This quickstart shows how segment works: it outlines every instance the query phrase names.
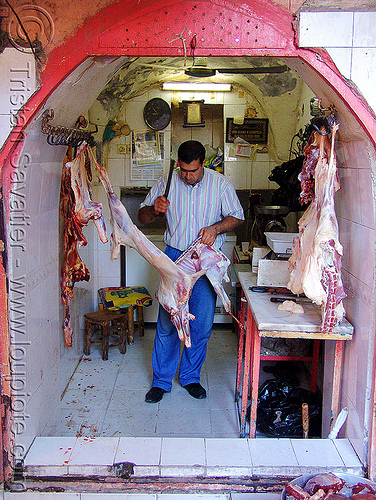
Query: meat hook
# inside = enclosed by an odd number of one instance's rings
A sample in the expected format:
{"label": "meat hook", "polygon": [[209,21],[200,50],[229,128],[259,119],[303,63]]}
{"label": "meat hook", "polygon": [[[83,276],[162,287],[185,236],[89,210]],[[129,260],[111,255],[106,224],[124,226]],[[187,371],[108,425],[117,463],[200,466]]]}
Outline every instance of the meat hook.
{"label": "meat hook", "polygon": [[77,147],[86,141],[88,145],[93,146],[96,144],[91,132],[89,131],[80,130],[80,128],[87,126],[87,119],[83,116],[79,116],[76,122],[76,128],[69,128],[62,126],[55,126],[48,123],[54,116],[54,109],[44,111],[42,118],[42,124],[41,129],[42,133],[47,134],[47,143],[50,145],[60,145]]}

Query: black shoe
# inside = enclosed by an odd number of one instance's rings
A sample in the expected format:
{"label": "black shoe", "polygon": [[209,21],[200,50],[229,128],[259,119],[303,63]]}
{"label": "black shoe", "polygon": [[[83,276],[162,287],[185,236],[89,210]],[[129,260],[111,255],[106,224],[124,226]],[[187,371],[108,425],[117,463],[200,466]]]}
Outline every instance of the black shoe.
{"label": "black shoe", "polygon": [[191,383],[184,386],[183,386],[188,392],[191,396],[197,399],[202,399],[206,398],[206,390],[198,383]]}
{"label": "black shoe", "polygon": [[145,401],[148,403],[157,403],[162,400],[163,396],[166,391],[164,389],[157,387],[152,387],[148,392],[145,397]]}

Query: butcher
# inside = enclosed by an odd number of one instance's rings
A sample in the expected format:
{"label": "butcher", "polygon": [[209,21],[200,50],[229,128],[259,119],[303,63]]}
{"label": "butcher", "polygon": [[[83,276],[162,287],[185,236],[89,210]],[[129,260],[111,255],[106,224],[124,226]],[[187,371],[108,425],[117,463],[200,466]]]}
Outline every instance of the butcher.
{"label": "butcher", "polygon": [[[175,262],[197,237],[201,237],[201,243],[220,249],[225,240],[225,233],[241,225],[244,219],[244,213],[233,184],[224,176],[216,171],[204,167],[205,157],[205,148],[199,141],[185,141],[178,149],[178,170],[173,172],[168,197],[164,196],[168,176],[163,176],[151,189],[140,207],[137,218],[141,224],[150,224],[161,215],[166,215],[167,226],[164,237],[166,245],[165,253]],[[216,301],[216,294],[211,284],[206,276],[202,276],[194,285],[189,302],[189,309],[196,319],[190,322],[191,336],[191,347],[184,346],[180,360],[180,342],[177,331],[171,320],[170,314],[160,305],[152,358],[153,374],[152,386],[145,398],[146,403],[158,403],[165,393],[171,391],[173,379],[179,367],[179,382],[193,398],[202,399],[206,398],[206,390],[200,383],[200,372],[206,356],[207,345],[213,324]]]}

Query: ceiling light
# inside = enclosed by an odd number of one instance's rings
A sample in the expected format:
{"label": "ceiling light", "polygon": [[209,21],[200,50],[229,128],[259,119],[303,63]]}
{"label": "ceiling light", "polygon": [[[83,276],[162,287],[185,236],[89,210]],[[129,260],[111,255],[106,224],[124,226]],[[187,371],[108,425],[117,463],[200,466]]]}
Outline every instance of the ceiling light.
{"label": "ceiling light", "polygon": [[231,91],[231,84],[223,83],[202,83],[180,82],[163,82],[163,90],[180,91],[210,91],[208,92],[217,91]]}

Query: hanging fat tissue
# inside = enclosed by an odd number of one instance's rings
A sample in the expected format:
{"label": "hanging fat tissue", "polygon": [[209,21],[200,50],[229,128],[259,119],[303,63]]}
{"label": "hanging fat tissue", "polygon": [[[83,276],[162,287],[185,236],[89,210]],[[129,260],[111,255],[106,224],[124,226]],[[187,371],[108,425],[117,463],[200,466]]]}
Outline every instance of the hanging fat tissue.
{"label": "hanging fat tissue", "polygon": [[[154,267],[160,272],[161,280],[156,295],[159,302],[171,315],[171,319],[177,330],[180,340],[184,341],[187,347],[191,346],[189,321],[196,319],[189,311],[188,302],[193,286],[202,275],[206,274],[217,294],[222,300],[225,310],[234,317],[231,312],[231,302],[222,285],[222,280],[229,281],[227,271],[230,261],[223,253],[210,246],[201,243],[199,238],[174,262],[151,242],[133,223],[125,208],[116,195],[110,183],[106,170],[97,163],[90,147],[87,146],[79,151],[74,161],[64,165],[71,171],[70,179],[74,197],[72,204],[73,210],[74,230],[78,225],[77,232],[72,238],[65,234],[65,239],[69,242],[64,260],[62,281],[63,301],[66,307],[66,317],[64,321],[64,334],[67,347],[72,345],[72,331],[70,324],[68,303],[72,296],[74,282],[90,279],[88,271],[78,256],[77,244],[87,244],[81,229],[92,218],[96,224],[101,241],[106,242],[107,240],[102,230],[104,226],[100,204],[91,202],[89,186],[87,182],[88,162],[95,164],[102,184],[107,193],[112,227],[111,242],[111,259],[118,258],[121,244],[131,246]],[[76,225],[77,214],[83,214]],[[69,252],[74,257],[69,259]]]}
{"label": "hanging fat tissue", "polygon": [[345,312],[342,301],[346,297],[341,278],[341,260],[343,249],[339,241],[339,233],[334,204],[335,192],[340,188],[337,171],[336,158],[334,145],[338,124],[332,119],[331,126],[331,141],[323,128],[313,132],[303,151],[305,156],[300,177],[302,188],[300,197],[302,204],[312,201],[299,221],[299,236],[293,240],[292,255],[289,260],[290,279],[287,286],[294,294],[304,294],[321,307],[322,317],[321,333],[331,333],[335,325],[343,319]]}

